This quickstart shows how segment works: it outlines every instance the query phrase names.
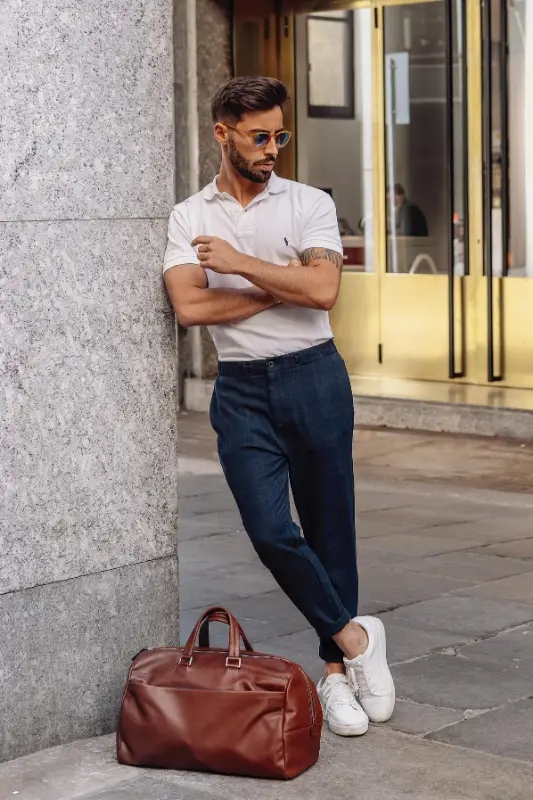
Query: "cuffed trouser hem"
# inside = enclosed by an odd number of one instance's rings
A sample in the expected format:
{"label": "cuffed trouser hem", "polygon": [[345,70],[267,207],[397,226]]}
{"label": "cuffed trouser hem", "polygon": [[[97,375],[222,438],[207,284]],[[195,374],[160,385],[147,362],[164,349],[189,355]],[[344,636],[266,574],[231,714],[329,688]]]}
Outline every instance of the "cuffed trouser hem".
{"label": "cuffed trouser hem", "polygon": [[337,622],[321,629],[317,632],[321,640],[326,640],[331,639],[345,628],[351,620],[350,614],[345,610]]}
{"label": "cuffed trouser hem", "polygon": [[341,618],[336,626],[331,627],[331,635],[321,637],[320,642],[319,655],[320,659],[326,663],[336,663],[343,664],[344,654],[340,647],[335,642],[332,637],[341,632],[352,619],[347,611]]}
{"label": "cuffed trouser hem", "polygon": [[321,645],[319,651],[319,657],[324,663],[337,664],[344,664],[344,655],[340,648],[336,644],[333,640],[329,640]]}

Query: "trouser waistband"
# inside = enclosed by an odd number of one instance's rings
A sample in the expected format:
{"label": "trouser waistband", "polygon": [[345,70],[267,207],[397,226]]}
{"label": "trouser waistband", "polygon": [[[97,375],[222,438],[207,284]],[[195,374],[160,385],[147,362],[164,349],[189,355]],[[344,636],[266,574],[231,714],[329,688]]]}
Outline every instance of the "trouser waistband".
{"label": "trouser waistband", "polygon": [[256,374],[264,374],[273,370],[280,370],[311,363],[320,359],[334,354],[338,352],[333,340],[329,340],[326,342],[297,352],[262,360],[242,361],[234,361],[218,362],[219,375],[234,376],[242,376]]}

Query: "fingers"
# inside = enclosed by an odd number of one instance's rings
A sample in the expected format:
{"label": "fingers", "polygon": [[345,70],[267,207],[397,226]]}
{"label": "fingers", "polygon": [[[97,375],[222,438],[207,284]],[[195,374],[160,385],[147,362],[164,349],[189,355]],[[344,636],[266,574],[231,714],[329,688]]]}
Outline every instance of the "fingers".
{"label": "fingers", "polygon": [[303,265],[302,261],[298,258],[294,258],[289,261],[288,266],[293,267],[302,267]]}
{"label": "fingers", "polygon": [[201,244],[206,245],[212,244],[211,243],[215,237],[202,235],[197,237],[192,241],[192,245],[193,247]]}

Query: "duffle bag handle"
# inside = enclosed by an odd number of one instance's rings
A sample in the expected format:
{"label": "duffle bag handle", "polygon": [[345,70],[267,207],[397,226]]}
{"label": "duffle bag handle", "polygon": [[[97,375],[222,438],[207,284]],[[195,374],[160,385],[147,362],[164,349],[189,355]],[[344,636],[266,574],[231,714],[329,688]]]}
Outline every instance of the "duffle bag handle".
{"label": "duffle bag handle", "polygon": [[[210,648],[210,632],[209,628],[210,624],[214,622],[224,624],[229,624],[227,615],[220,612],[216,612],[207,620],[205,620],[200,629],[198,643],[201,648]],[[242,627],[237,621],[239,625],[240,635],[246,651],[253,652],[253,647],[244,631]]]}
{"label": "duffle bag handle", "polygon": [[235,617],[226,608],[215,606],[206,610],[198,620],[186,644],[179,661],[179,666],[191,666],[193,659],[193,651],[198,637],[203,627],[212,621],[223,622],[229,625],[229,630],[228,653],[226,660],[226,666],[233,668],[240,668],[241,664],[240,651],[240,640],[242,634],[245,647],[248,651],[252,649],[248,640]]}

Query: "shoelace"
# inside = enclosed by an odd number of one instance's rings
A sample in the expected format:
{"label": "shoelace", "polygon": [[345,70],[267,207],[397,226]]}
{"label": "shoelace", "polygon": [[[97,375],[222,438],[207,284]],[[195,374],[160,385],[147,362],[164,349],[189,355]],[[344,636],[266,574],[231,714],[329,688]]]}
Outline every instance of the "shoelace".
{"label": "shoelace", "polygon": [[338,682],[331,690],[327,699],[327,708],[332,710],[337,705],[349,705],[353,708],[357,709],[357,703],[347,683]]}
{"label": "shoelace", "polygon": [[349,682],[353,692],[358,696],[362,696],[372,694],[372,689],[369,684],[362,665],[352,665],[349,669]]}

